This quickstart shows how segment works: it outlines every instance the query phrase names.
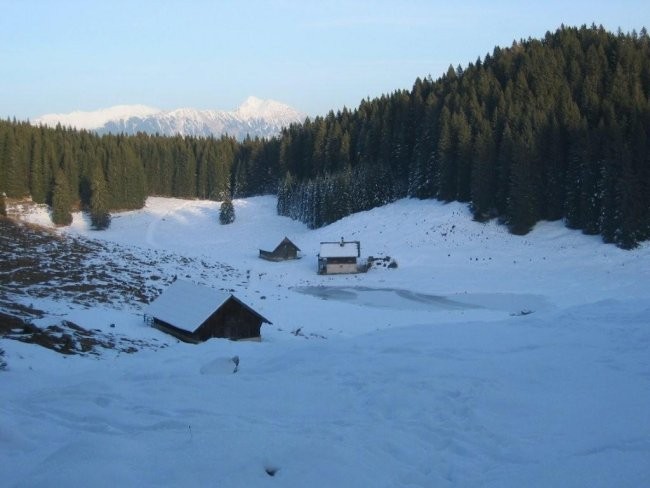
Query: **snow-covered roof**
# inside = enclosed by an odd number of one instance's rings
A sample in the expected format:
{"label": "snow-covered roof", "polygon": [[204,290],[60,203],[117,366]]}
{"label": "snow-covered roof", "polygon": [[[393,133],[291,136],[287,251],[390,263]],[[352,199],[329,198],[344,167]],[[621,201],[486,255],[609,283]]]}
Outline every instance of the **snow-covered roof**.
{"label": "snow-covered roof", "polygon": [[232,296],[214,289],[181,280],[176,280],[158,297],[145,309],[145,314],[154,317],[180,329],[193,332]]}
{"label": "snow-covered roof", "polygon": [[348,242],[343,241],[339,242],[321,242],[319,256],[323,258],[332,258],[355,257],[359,257],[360,253],[360,245],[359,241],[354,241]]}

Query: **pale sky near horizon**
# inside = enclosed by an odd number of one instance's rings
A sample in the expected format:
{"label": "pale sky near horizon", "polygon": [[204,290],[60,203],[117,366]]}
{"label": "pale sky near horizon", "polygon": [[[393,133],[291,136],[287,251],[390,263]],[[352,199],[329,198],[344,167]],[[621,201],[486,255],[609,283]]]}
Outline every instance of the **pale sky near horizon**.
{"label": "pale sky near horizon", "polygon": [[142,104],[167,110],[184,107],[232,110],[250,95],[282,101],[312,116],[326,114],[330,109],[355,108],[362,99],[411,87],[417,76],[439,78],[450,64],[464,66],[492,51],[495,46],[509,46],[514,39],[539,38],[563,24],[571,26],[594,23],[614,32],[620,27],[625,33],[650,27],[650,4],[647,0],[589,1],[584,0],[532,2],[509,0],[451,2],[434,0],[350,1],[271,0],[239,1],[175,0],[143,1],[45,0],[0,0],[0,118],[15,117],[22,120],[49,113],[95,110],[123,104]]}

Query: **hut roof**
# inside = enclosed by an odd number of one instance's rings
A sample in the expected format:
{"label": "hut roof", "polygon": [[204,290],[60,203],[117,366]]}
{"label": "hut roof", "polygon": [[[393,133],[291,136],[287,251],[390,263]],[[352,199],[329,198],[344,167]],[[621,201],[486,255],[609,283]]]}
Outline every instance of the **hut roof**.
{"label": "hut roof", "polygon": [[182,280],[176,280],[158,297],[146,307],[145,314],[154,317],[182,330],[193,332],[199,327],[217,310],[227,301],[232,298],[257,315],[265,322],[270,322],[232,295]]}
{"label": "hut roof", "polygon": [[264,238],[260,245],[259,249],[270,250],[274,251],[281,247],[283,243],[287,243],[296,248],[296,250],[300,251],[300,248],[293,242],[289,238],[285,236],[284,238],[279,241],[277,240],[272,240],[268,238]]}
{"label": "hut roof", "polygon": [[342,241],[340,242],[321,242],[319,256],[322,258],[337,258],[360,257],[360,245],[359,241],[350,241],[348,242]]}
{"label": "hut roof", "polygon": [[285,236],[283,240],[277,245],[276,249],[280,247],[283,244],[289,244],[289,245],[294,247],[296,250],[300,251],[300,248],[287,237]]}

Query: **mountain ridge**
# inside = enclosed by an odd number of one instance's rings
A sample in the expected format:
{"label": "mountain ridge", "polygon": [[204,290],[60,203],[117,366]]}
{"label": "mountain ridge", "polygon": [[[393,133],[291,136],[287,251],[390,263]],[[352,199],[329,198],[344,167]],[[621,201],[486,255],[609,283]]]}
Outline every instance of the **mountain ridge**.
{"label": "mountain ridge", "polygon": [[279,134],[282,128],[294,123],[302,122],[307,115],[290,106],[277,101],[250,96],[233,111],[217,110],[204,110],[192,108],[181,108],[170,110],[164,110],[144,105],[120,105],[93,111],[76,111],[66,114],[45,114],[33,120],[34,125],[56,126],[58,124],[93,131],[99,134],[120,133],[131,135],[140,132],[170,136],[174,135],[203,137],[229,135],[241,141],[247,136],[267,138]]}

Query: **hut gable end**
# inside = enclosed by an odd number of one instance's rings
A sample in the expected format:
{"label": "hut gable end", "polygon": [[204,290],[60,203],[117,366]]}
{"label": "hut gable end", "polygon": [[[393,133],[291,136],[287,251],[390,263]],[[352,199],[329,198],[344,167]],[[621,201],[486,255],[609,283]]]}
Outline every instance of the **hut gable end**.
{"label": "hut gable end", "polygon": [[285,236],[283,240],[277,245],[273,251],[259,250],[259,257],[271,261],[281,261],[294,259],[298,259],[299,257],[300,248]]}

